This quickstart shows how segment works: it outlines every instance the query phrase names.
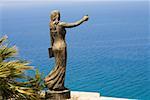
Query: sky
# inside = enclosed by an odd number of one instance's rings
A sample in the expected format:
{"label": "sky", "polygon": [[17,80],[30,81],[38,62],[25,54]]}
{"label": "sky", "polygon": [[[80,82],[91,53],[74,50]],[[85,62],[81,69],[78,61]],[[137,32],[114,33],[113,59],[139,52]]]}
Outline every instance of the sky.
{"label": "sky", "polygon": [[94,1],[98,2],[105,1],[105,2],[116,1],[124,1],[122,2],[127,1],[132,1],[130,2],[137,1],[150,1],[150,0],[0,0],[0,8],[2,8],[2,6],[7,6],[7,7],[11,6],[15,6],[14,5],[19,3],[20,4],[26,3],[27,4],[34,3],[39,4],[43,4],[53,2],[60,2],[58,3],[62,2],[60,3],[64,2],[62,3],[67,2],[96,2]]}
{"label": "sky", "polygon": [[85,1],[147,1],[149,0],[0,0],[0,2],[41,2],[42,1],[42,2],[55,1],[72,1],[76,2]]}
{"label": "sky", "polygon": [[[106,1],[104,2],[118,1],[123,1],[121,2],[128,1],[126,2],[132,1],[130,2],[136,1],[134,2],[139,1],[150,1],[150,0],[0,0],[0,13],[1,11],[4,7],[7,8],[13,8],[11,7],[15,8],[19,6],[27,5],[30,6],[31,5],[32,7],[34,3],[34,5],[37,4],[35,5],[41,4],[39,5],[44,4],[46,4],[54,2],[57,3],[55,2],[61,3],[65,3],[66,2],[70,3],[75,2],[83,2],[81,3],[86,2],[101,2]],[[149,3],[150,5],[150,2]]]}
{"label": "sky", "polygon": [[0,4],[0,8],[3,8],[1,6],[12,6],[19,3],[20,4],[25,4],[23,3],[30,4],[30,3],[43,4],[53,2],[60,2],[58,3],[62,2],[60,3],[65,2],[96,2],[94,1],[98,2],[96,1],[100,2],[103,1],[107,2],[114,1],[124,1],[122,2],[127,1],[132,1],[130,2],[137,1],[150,1],[150,0],[0,0]]}

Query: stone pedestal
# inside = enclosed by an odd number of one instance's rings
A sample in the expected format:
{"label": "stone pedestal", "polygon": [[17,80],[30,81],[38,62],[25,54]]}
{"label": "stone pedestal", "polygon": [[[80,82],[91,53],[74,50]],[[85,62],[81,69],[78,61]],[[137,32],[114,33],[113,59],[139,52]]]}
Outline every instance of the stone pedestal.
{"label": "stone pedestal", "polygon": [[68,100],[103,100],[101,99],[100,98],[100,94],[96,92],[87,92],[75,91],[71,91],[71,99]]}
{"label": "stone pedestal", "polygon": [[69,90],[55,91],[48,90],[47,92],[46,90],[45,98],[46,96],[46,100],[63,100],[70,99],[71,95],[70,97],[70,91]]}

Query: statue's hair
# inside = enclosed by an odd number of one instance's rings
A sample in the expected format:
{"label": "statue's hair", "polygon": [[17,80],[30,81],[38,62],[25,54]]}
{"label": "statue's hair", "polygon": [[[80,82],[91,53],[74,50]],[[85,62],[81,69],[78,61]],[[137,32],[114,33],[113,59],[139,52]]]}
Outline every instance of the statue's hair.
{"label": "statue's hair", "polygon": [[57,10],[53,10],[51,13],[51,21],[55,21],[57,17],[58,14],[59,16],[59,18],[58,18],[60,21],[60,12]]}
{"label": "statue's hair", "polygon": [[50,22],[49,27],[50,25],[50,29],[55,30],[56,28],[56,24],[57,26],[59,19],[60,21],[60,12],[57,10],[53,10],[51,13],[50,20],[51,18]]}

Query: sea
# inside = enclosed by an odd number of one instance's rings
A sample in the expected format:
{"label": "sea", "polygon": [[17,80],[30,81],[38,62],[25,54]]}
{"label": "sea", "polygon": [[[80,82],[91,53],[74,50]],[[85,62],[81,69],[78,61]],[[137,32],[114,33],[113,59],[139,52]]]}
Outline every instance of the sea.
{"label": "sea", "polygon": [[[48,49],[50,46],[49,23],[50,19],[50,14],[52,10],[59,10],[61,14],[61,21],[68,22],[74,22],[80,19],[85,15],[89,15],[89,20],[78,27],[65,29],[67,30],[66,38],[67,44],[67,54],[68,52],[65,86],[73,91],[80,91],[99,92],[103,96],[111,96],[115,97],[135,99],[144,100],[150,100],[150,32],[150,4],[149,0],[122,0],[124,1],[118,0],[82,1],[68,1],[34,1],[13,1],[8,0],[0,2],[0,36],[7,35],[9,38],[10,45],[16,45],[18,49],[19,53],[17,57],[30,62],[30,65],[37,69],[42,73],[44,78],[54,67],[54,58],[49,58]],[[33,73],[25,73],[33,75]]]}

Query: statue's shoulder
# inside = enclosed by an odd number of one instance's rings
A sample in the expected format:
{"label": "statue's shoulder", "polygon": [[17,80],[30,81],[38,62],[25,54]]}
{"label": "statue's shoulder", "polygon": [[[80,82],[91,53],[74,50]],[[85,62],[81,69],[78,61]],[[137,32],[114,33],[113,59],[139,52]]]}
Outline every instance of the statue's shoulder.
{"label": "statue's shoulder", "polygon": [[59,26],[63,26],[67,23],[63,22],[59,22],[58,24]]}

